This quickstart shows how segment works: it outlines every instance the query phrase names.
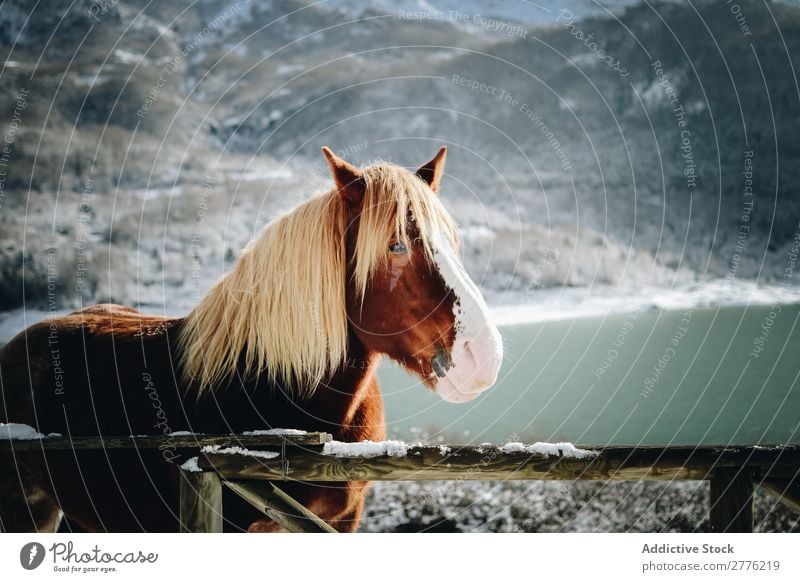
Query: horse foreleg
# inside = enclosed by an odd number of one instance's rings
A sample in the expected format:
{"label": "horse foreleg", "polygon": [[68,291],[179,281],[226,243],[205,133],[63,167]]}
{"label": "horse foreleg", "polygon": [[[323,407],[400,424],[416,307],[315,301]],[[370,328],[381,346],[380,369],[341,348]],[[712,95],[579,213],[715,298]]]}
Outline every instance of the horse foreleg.
{"label": "horse foreleg", "polygon": [[363,510],[364,502],[363,497],[352,510],[342,514],[336,518],[329,521],[330,525],[340,533],[353,533],[357,531]]}
{"label": "horse foreleg", "polygon": [[322,496],[319,503],[322,507],[315,512],[322,519],[329,523],[333,528],[342,533],[351,533],[357,531],[363,510],[368,482],[348,482],[339,484],[339,489],[325,492]]}
{"label": "horse foreleg", "polygon": [[33,532],[51,533],[57,531],[63,514],[56,503],[37,478],[38,470],[21,460],[19,453],[15,460],[11,454],[2,454],[0,458],[0,474],[5,475],[0,481],[0,532],[35,533]]}

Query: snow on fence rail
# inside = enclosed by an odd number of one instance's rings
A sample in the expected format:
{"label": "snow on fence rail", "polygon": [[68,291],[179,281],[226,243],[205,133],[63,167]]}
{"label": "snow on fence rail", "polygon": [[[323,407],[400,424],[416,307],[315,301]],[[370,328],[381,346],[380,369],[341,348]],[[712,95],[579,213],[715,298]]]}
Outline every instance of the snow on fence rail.
{"label": "snow on fence rail", "polygon": [[7,450],[21,451],[30,450],[115,449],[139,448],[143,449],[168,447],[177,448],[200,448],[208,446],[252,448],[270,446],[281,446],[285,443],[311,446],[322,445],[333,438],[327,433],[274,429],[267,431],[251,431],[238,435],[209,435],[185,432],[176,432],[164,435],[94,436],[90,437],[82,436],[65,437],[56,433],[45,436],[26,425],[17,424],[11,425],[0,424],[0,452]]}
{"label": "snow on fence rail", "polygon": [[0,454],[57,454],[84,449],[170,448],[186,450],[191,458],[181,466],[180,502],[181,532],[222,531],[222,486],[227,487],[290,531],[331,532],[331,527],[281,490],[277,482],[292,480],[310,482],[404,480],[710,480],[710,523],[714,531],[752,531],[752,494],[756,483],[795,510],[800,512],[800,446],[775,447],[747,446],[727,447],[576,447],[570,443],[507,443],[503,445],[412,445],[399,441],[348,443],[333,441],[330,434],[289,429],[250,431],[241,435],[202,435],[182,432],[161,436],[64,437],[53,434],[45,436],[24,425],[0,425]]}

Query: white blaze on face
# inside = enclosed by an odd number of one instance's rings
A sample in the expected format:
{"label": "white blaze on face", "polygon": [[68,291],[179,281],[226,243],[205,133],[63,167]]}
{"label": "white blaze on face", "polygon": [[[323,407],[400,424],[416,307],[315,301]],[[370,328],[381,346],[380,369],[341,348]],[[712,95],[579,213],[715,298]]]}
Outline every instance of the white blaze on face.
{"label": "white blaze on face", "polygon": [[502,340],[480,291],[466,272],[452,245],[437,233],[432,239],[434,258],[440,274],[446,284],[457,297],[454,309],[456,336],[450,354],[452,365],[443,377],[438,378],[436,392],[447,402],[465,402],[471,400],[496,382],[503,356]]}

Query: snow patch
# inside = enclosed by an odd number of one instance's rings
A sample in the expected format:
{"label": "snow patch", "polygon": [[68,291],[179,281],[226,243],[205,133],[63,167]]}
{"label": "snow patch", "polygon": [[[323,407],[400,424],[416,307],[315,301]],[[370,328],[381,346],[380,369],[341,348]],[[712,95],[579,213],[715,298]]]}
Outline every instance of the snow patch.
{"label": "snow patch", "polygon": [[283,76],[300,72],[307,70],[307,66],[303,64],[282,64],[277,66],[276,73],[278,75]]}
{"label": "snow patch", "polygon": [[511,442],[499,447],[500,451],[507,454],[514,453],[525,452],[526,447],[523,443],[517,442]]}
{"label": "snow patch", "polygon": [[359,442],[348,442],[332,441],[324,444],[323,449],[323,454],[339,457],[365,457],[365,458],[382,456],[399,457],[405,457],[408,452],[408,446],[404,441],[392,440],[375,442],[366,440]]}
{"label": "snow patch", "polygon": [[220,445],[208,445],[201,448],[201,453],[225,454],[234,455],[243,455],[260,458],[271,459],[278,457],[280,453],[271,451],[252,450],[237,446],[223,447]]}
{"label": "snow patch", "polygon": [[248,436],[299,436],[306,435],[308,431],[293,429],[273,428],[275,429],[268,429],[245,431],[241,435]]}
{"label": "snow patch", "polygon": [[576,448],[572,443],[566,442],[551,443],[537,442],[531,445],[526,445],[519,442],[511,442],[498,447],[500,451],[507,454],[514,453],[520,453],[535,454],[551,456],[560,456],[578,459],[588,458],[596,456],[598,452]]}
{"label": "snow patch", "polygon": [[143,54],[134,52],[122,49],[116,49],[113,54],[116,57],[117,61],[123,64],[139,64],[146,60]]}
{"label": "snow patch", "polygon": [[0,423],[0,440],[33,440],[47,438],[53,438],[62,437],[63,435],[59,433],[51,433],[44,435],[29,425],[17,423]]}
{"label": "snow patch", "polygon": [[192,472],[202,472],[202,469],[198,465],[198,457],[195,456],[190,458],[181,465],[181,469],[185,471]]}

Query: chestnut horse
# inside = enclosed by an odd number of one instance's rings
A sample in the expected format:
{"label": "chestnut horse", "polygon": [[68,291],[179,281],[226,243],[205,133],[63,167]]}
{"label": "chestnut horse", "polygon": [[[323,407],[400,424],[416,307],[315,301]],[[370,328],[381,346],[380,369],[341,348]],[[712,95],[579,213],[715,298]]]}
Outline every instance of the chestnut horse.
{"label": "chestnut horse", "polygon": [[[383,405],[376,378],[376,363],[384,353],[418,376],[449,403],[470,401],[495,382],[502,358],[502,344],[482,296],[459,262],[457,228],[437,197],[446,155],[445,148],[414,173],[386,162],[359,169],[323,148],[336,185],[267,225],[246,247],[234,266],[185,318],[153,317],[119,305],[98,305],[28,327],[0,352],[0,421],[31,425],[41,432],[77,436],[160,434],[181,431],[230,434],[268,427],[287,427],[329,432],[340,442],[385,439]],[[88,531],[178,531],[179,461],[171,450],[0,451],[0,531],[55,531],[62,517]],[[355,531],[360,520],[367,482],[324,484],[287,483],[286,491],[340,531]],[[226,491],[224,523],[227,531],[273,531],[278,525]]]}

